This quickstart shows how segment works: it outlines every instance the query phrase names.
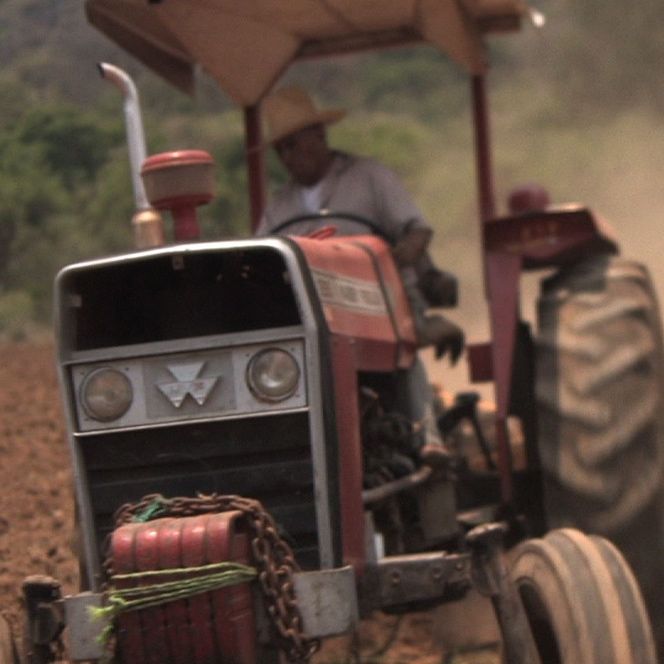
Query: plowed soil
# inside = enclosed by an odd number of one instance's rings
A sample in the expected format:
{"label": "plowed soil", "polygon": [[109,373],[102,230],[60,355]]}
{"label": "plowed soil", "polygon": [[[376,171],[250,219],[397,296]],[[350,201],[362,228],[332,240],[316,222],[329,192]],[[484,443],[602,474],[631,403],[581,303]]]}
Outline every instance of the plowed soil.
{"label": "plowed soil", "polygon": [[[49,575],[61,581],[64,593],[77,592],[78,564],[73,549],[73,501],[72,478],[52,346],[47,344],[0,344],[0,532],[0,613],[6,617],[17,634],[22,622],[20,593],[23,579],[32,574]],[[365,622],[353,638],[338,639],[326,645],[316,660],[320,662],[349,662],[438,664],[445,662],[459,664],[491,664],[497,660],[488,650],[480,648],[471,655],[443,654],[437,628],[446,619],[437,612],[426,612],[402,617],[380,616]]]}
{"label": "plowed soil", "polygon": [[20,592],[22,580],[32,574],[50,575],[61,581],[66,592],[76,590],[78,576],[77,563],[72,551],[73,511],[72,483],[68,452],[56,381],[56,374],[52,348],[47,345],[17,344],[0,344],[0,611],[16,626],[20,621]]}

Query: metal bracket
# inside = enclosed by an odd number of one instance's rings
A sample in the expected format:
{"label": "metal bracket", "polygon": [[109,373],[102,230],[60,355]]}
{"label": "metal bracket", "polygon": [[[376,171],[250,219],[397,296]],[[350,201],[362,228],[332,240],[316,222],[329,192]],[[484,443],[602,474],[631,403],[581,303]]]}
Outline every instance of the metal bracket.
{"label": "metal bracket", "polygon": [[101,659],[106,654],[98,639],[102,632],[109,623],[105,620],[93,620],[90,615],[90,608],[100,608],[103,604],[103,595],[99,593],[84,592],[74,596],[65,596],[64,601],[64,612],[68,631],[69,657],[71,661],[84,661]]}
{"label": "metal bracket", "polygon": [[444,552],[436,552],[399,556],[391,556],[381,559],[378,564],[367,569],[362,589],[363,593],[362,602],[363,607],[382,608],[396,607],[412,603],[425,602],[442,598],[453,589],[457,590],[471,587],[470,575],[471,569],[470,553],[452,554]]}
{"label": "metal bracket", "polygon": [[294,585],[299,609],[302,616],[304,632],[309,637],[323,637],[351,632],[359,621],[354,569],[350,565],[342,568],[298,573],[294,574]]}

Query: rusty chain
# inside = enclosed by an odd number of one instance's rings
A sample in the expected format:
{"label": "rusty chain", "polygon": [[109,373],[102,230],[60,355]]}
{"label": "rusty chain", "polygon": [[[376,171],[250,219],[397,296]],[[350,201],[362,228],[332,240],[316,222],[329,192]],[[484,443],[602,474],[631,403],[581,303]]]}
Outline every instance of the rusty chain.
{"label": "rusty chain", "polygon": [[[149,520],[165,517],[182,517],[216,513],[236,510],[242,512],[253,535],[251,546],[258,572],[258,578],[265,601],[267,611],[276,629],[280,648],[292,663],[306,663],[319,647],[319,640],[305,638],[300,611],[295,594],[293,574],[300,569],[290,547],[279,534],[277,526],[272,517],[257,500],[233,495],[228,496],[215,494],[167,499],[159,494],[152,494],[142,498],[139,502],[124,504],[115,514],[115,527],[140,520]],[[110,578],[112,574],[112,561],[107,560],[106,571]]]}

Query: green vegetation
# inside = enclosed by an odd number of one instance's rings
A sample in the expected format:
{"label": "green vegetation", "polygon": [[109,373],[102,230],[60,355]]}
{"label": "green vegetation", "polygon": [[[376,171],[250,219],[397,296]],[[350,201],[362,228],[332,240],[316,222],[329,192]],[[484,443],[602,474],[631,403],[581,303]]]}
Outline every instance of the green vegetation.
{"label": "green vegetation", "polygon": [[[132,72],[140,89],[150,152],[186,147],[208,149],[216,159],[219,174],[217,198],[202,214],[203,233],[210,239],[247,233],[248,211],[240,114],[209,81],[202,81],[197,100],[191,100],[168,87],[86,25],[81,3],[61,1],[5,0],[0,4],[0,55],[4,65],[0,78],[0,333],[17,334],[32,322],[49,323],[52,278],[62,264],[129,248],[132,201],[120,100],[116,92],[97,78],[94,65],[99,59],[113,62]],[[664,99],[656,65],[664,53],[664,6],[656,0],[640,0],[628,8],[617,0],[541,0],[538,5],[550,18],[543,32],[528,28],[518,35],[492,41],[495,66],[492,78],[497,181],[500,198],[518,181],[539,180],[549,185],[555,200],[582,199],[601,208],[632,234],[626,246],[641,251],[634,237],[658,239],[663,141],[653,134]],[[445,251],[467,241],[475,215],[473,158],[466,78],[456,67],[427,47],[297,65],[285,78],[312,88],[323,103],[350,108],[349,118],[332,129],[334,145],[378,157],[402,174],[442,238],[435,251],[455,270]],[[269,165],[272,184],[284,178],[272,156]],[[471,270],[465,257],[458,270]],[[647,241],[654,260],[660,253]]]}

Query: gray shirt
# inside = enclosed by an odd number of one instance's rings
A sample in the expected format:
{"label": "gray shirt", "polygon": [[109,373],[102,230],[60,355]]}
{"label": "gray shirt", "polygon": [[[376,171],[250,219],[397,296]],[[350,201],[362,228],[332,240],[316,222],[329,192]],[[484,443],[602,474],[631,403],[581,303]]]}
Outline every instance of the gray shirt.
{"label": "gray shirt", "polygon": [[333,161],[324,177],[313,189],[308,189],[294,182],[290,182],[276,192],[267,206],[256,234],[262,236],[271,234],[278,225],[294,217],[322,210],[331,212],[330,222],[318,220],[297,222],[284,229],[283,234],[300,235],[306,234],[327,223],[337,226],[339,235],[365,234],[372,232],[367,226],[356,221],[335,217],[334,213],[348,213],[365,217],[376,224],[392,244],[396,243],[406,232],[416,228],[429,228],[420,211],[394,172],[372,159],[354,156],[343,152],[335,152]]}

